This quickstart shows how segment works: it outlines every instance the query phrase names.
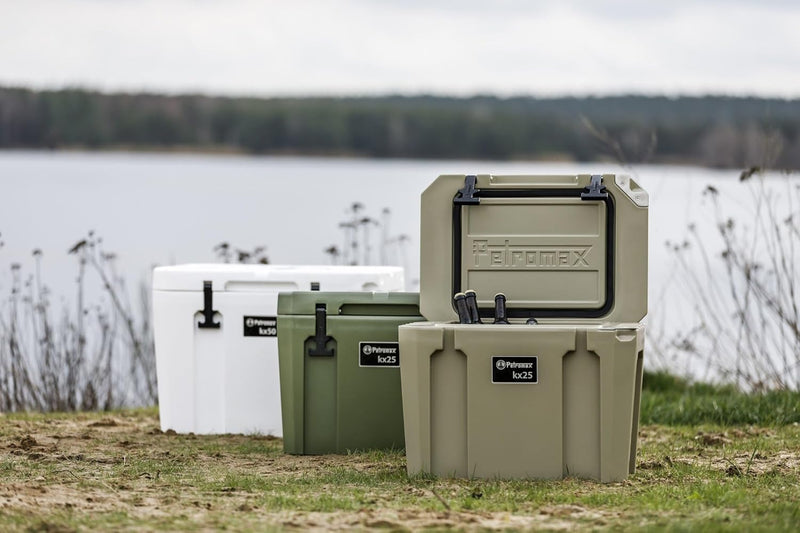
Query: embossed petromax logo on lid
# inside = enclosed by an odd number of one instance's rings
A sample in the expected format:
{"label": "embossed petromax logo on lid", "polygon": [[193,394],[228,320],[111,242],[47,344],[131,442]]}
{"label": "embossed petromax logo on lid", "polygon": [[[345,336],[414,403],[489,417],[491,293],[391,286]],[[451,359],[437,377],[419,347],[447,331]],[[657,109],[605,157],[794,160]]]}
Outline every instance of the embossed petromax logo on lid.
{"label": "embossed petromax logo on lid", "polygon": [[590,254],[593,246],[570,247],[566,246],[534,246],[523,244],[515,244],[506,238],[502,244],[494,244],[487,240],[475,240],[472,247],[475,267],[515,269],[547,268],[582,269],[592,269]]}

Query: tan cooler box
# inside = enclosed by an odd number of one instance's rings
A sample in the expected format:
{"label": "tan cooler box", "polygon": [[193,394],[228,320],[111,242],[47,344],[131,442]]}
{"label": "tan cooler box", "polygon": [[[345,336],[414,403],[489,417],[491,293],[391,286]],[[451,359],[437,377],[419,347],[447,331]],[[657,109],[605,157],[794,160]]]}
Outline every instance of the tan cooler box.
{"label": "tan cooler box", "polygon": [[[644,342],[643,320],[647,307],[647,193],[627,176],[535,176],[441,175],[422,195],[420,308],[427,321],[399,327],[405,435],[409,474],[432,473],[440,476],[522,478],[584,477],[606,481],[619,481],[634,471]],[[483,323],[460,323],[453,296],[470,290],[477,293],[471,316]],[[505,310],[495,309],[495,294],[505,294]],[[498,312],[508,323],[493,323]]]}

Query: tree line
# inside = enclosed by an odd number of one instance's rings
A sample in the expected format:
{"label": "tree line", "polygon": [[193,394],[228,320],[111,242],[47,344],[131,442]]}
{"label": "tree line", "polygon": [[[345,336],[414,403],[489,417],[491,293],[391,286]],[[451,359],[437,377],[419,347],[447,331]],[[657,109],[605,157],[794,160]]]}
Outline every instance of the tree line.
{"label": "tree line", "polygon": [[158,149],[232,151],[259,154],[317,154],[407,158],[551,159],[589,161],[611,157],[632,163],[653,162],[689,163],[720,167],[772,166],[782,168],[800,168],[800,100],[715,96],[669,98],[653,96],[565,97],[550,98],[477,96],[473,97],[415,96],[280,98],[216,97],[202,95],[110,94],[80,89],[40,90],[0,87],[0,148]]}

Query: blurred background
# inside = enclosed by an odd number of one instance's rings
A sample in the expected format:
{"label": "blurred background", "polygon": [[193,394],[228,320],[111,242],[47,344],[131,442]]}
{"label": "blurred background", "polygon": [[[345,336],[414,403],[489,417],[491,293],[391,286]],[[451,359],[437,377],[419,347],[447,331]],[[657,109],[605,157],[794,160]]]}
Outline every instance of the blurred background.
{"label": "blurred background", "polygon": [[404,265],[410,290],[418,290],[419,194],[439,173],[629,173],[650,192],[650,301],[647,366],[691,378],[731,383],[749,390],[800,387],[799,223],[800,113],[800,4],[788,0],[682,1],[428,1],[80,0],[0,0],[0,181],[4,195],[0,221],[0,410],[102,408],[155,403],[149,275],[153,266],[190,261]]}

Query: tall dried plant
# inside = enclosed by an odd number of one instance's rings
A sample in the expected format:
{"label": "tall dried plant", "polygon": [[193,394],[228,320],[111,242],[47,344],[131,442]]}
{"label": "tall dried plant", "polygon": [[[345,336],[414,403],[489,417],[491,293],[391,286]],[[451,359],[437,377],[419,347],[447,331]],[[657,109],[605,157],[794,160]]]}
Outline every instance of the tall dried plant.
{"label": "tall dried plant", "polygon": [[726,194],[709,185],[703,193],[710,202],[719,243],[709,242],[695,225],[689,225],[687,241],[667,244],[675,255],[680,272],[676,279],[691,299],[694,316],[693,326],[669,339],[667,350],[687,354],[704,367],[708,377],[717,377],[752,390],[779,388],[800,389],[800,261],[798,257],[800,250],[800,185],[789,173],[770,177],[759,169],[750,169],[742,173],[738,187],[745,187],[747,193],[735,195],[751,199],[748,219],[736,218],[726,215]]}
{"label": "tall dried plant", "polygon": [[[0,309],[0,411],[32,410],[53,411],[109,409],[133,405],[153,405],[157,400],[157,393],[150,305],[149,283],[140,283],[137,309],[131,305],[125,283],[116,271],[114,254],[104,251],[101,239],[91,231],[87,237],[77,242],[68,252],[76,257],[76,279],[74,307],[65,305],[57,310],[51,301],[51,292],[42,277],[43,254],[39,249],[33,251],[34,263],[33,272],[25,275],[20,264],[12,264],[12,282],[6,305]],[[99,283],[102,289],[100,302],[90,305],[86,303],[87,283]]]}
{"label": "tall dried plant", "polygon": [[[742,171],[738,183],[733,182],[722,191],[709,184],[703,195],[710,202],[717,239],[710,239],[705,228],[690,223],[685,240],[666,243],[676,260],[676,272],[663,287],[663,292],[679,289],[691,311],[688,328],[670,332],[663,323],[652,324],[659,310],[651,314],[648,326],[648,359],[662,366],[676,360],[688,360],[687,374],[697,374],[698,369],[705,371],[700,377],[734,383],[749,390],[780,388],[800,389],[800,313],[800,286],[800,211],[800,188],[794,172],[787,170],[769,172],[781,156],[784,146],[779,132],[760,130],[750,131],[747,159],[759,163]],[[584,124],[589,134],[599,142],[612,159],[635,174],[623,143],[584,118]],[[645,157],[633,158],[645,161],[656,152],[657,140],[656,133],[651,133],[649,143],[643,143]],[[730,215],[727,206],[732,203],[738,204],[736,217]],[[745,199],[744,206],[733,199]],[[746,216],[741,216],[741,207],[745,208]],[[677,367],[669,365],[670,371],[675,372]]]}

